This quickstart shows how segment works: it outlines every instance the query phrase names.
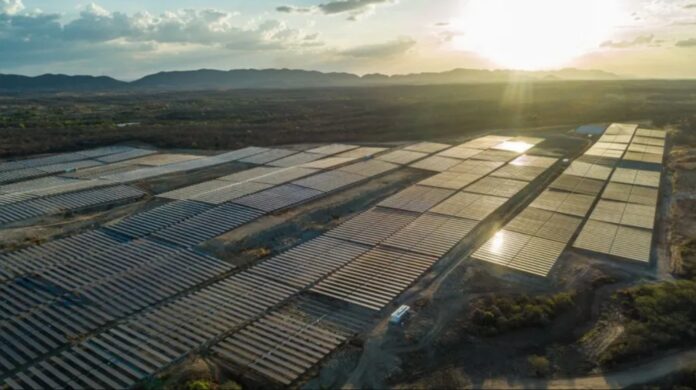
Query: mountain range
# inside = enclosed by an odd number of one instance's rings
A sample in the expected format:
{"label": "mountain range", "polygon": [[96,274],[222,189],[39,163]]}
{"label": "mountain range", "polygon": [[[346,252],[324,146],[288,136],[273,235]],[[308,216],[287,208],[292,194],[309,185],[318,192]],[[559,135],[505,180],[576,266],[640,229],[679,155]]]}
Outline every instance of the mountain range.
{"label": "mountain range", "polygon": [[55,74],[47,74],[35,77],[0,74],[0,92],[20,93],[25,92],[88,92],[133,91],[189,91],[243,89],[279,89],[408,85],[428,85],[470,83],[491,83],[515,81],[608,80],[620,79],[618,75],[598,70],[583,70],[570,68],[554,71],[524,71],[500,70],[456,69],[444,72],[397,75],[370,74],[362,76],[348,73],[326,73],[314,71],[283,69],[242,69],[225,71],[205,69],[188,71],[176,71],[156,73],[131,82],[122,81],[106,76],[74,76]]}

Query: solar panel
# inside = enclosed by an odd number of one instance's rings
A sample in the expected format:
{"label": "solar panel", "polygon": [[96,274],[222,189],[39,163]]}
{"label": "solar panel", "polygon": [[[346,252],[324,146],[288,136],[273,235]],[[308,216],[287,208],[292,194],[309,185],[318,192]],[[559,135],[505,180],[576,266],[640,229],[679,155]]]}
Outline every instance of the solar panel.
{"label": "solar panel", "polygon": [[578,236],[574,244],[575,247],[601,253],[609,253],[618,229],[618,225],[594,220],[588,220]]}
{"label": "solar panel", "polygon": [[631,124],[627,124],[613,123],[606,129],[605,134],[612,135],[628,135],[632,136],[636,131],[639,125]]}
{"label": "solar panel", "polygon": [[132,163],[141,165],[154,166],[160,166],[183,162],[203,158],[203,156],[192,155],[188,154],[173,154],[169,153],[161,154],[155,154],[153,152],[147,154],[147,157],[142,157],[132,161]]}
{"label": "solar panel", "polygon": [[646,263],[650,261],[651,254],[650,254],[652,242],[652,232],[648,230],[637,229],[632,227],[620,226],[612,246],[611,254],[617,256]]}
{"label": "solar panel", "polygon": [[472,157],[472,159],[488,161],[503,162],[508,162],[514,159],[520,155],[520,153],[503,150],[486,150]]}
{"label": "solar panel", "polygon": [[474,182],[482,177],[482,175],[464,173],[444,172],[437,175],[433,176],[418,183],[419,185],[426,186],[457,190],[465,187]]}
{"label": "solar panel", "polygon": [[193,200],[216,205],[224,203],[273,187],[274,185],[254,182],[245,182],[241,183],[231,183],[225,187],[217,189],[195,196],[190,199]]}
{"label": "solar panel", "polygon": [[442,172],[446,171],[452,167],[460,163],[462,161],[457,159],[436,156],[432,156],[411,164],[410,167],[431,171]]}
{"label": "solar panel", "polygon": [[469,148],[476,149],[488,149],[508,140],[512,137],[500,136],[485,136],[467,142],[458,146],[459,147]]}
{"label": "solar panel", "polygon": [[375,310],[380,310],[406,289],[437,260],[433,257],[388,248],[378,247],[366,253],[328,277],[311,289],[311,291]]}
{"label": "solar panel", "polygon": [[660,180],[661,172],[630,169],[626,168],[616,168],[616,169],[610,180],[613,182],[628,184],[632,184],[650,187],[658,188]]}
{"label": "solar panel", "polygon": [[474,149],[462,147],[456,147],[452,148],[442,151],[436,155],[443,157],[455,158],[465,160],[482,152],[480,149]]}
{"label": "solar panel", "polygon": [[356,160],[354,158],[338,157],[330,157],[308,163],[299,166],[305,168],[320,169],[327,169],[332,168],[349,163]]}
{"label": "solar panel", "polygon": [[532,236],[507,230],[500,230],[472,255],[473,258],[495,264],[504,266],[511,262],[515,257],[525,246],[532,238]]}
{"label": "solar panel", "polygon": [[620,224],[623,214],[625,209],[626,203],[610,201],[606,200],[600,200],[595,207],[593,212],[590,217],[590,219],[599,221],[615,223],[616,224]]}
{"label": "solar panel", "polygon": [[508,198],[512,197],[521,191],[529,183],[522,181],[492,177],[486,177],[466,188],[466,192],[481,193],[479,194],[489,195]]}
{"label": "solar panel", "polygon": [[364,212],[326,233],[325,236],[368,245],[377,245],[412,222],[419,216],[415,213],[383,208],[378,207]]}
{"label": "solar panel", "polygon": [[599,142],[620,143],[627,144],[631,142],[632,136],[630,135],[612,135],[606,134],[599,138]]}
{"label": "solar panel", "polygon": [[597,164],[592,164],[580,161],[574,161],[564,172],[564,174],[590,178],[601,180],[607,180],[611,174],[612,168]]}
{"label": "solar panel", "polygon": [[641,136],[635,136],[632,142],[635,144],[638,144],[654,146],[662,148],[664,148],[665,144],[665,140],[662,138],[656,138]]}
{"label": "solar panel", "polygon": [[658,198],[658,189],[649,187],[644,187],[633,185],[618,183],[609,183],[602,195],[602,198],[616,201],[648,205],[653,205],[657,204]]}
{"label": "solar panel", "polygon": [[636,134],[637,136],[646,137],[656,138],[661,139],[665,139],[667,134],[667,132],[662,130],[658,130],[642,129],[642,128],[637,130]]}
{"label": "solar panel", "polygon": [[275,185],[285,184],[292,181],[316,174],[321,171],[314,169],[296,167],[288,168],[271,173],[252,179],[252,181],[259,183],[263,183]]}
{"label": "solar panel", "polygon": [[355,149],[356,149],[360,146],[354,145],[336,144],[328,145],[311,149],[306,151],[308,153],[313,153],[325,155],[333,155]]}
{"label": "solar panel", "polygon": [[446,254],[472,231],[478,225],[477,221],[451,217],[443,215],[426,213],[384,241],[383,245],[401,249],[411,252],[440,257]]}
{"label": "solar panel", "polygon": [[231,174],[226,176],[220,177],[216,180],[226,181],[234,183],[238,183],[251,180],[258,179],[271,174],[284,171],[284,168],[274,167],[256,167],[254,168],[245,170]]}
{"label": "solar panel", "polygon": [[133,238],[140,238],[197,215],[212,208],[213,206],[203,203],[191,201],[175,201],[129,217],[113,225],[107,226],[107,229],[115,231]]}
{"label": "solar panel", "polygon": [[501,162],[497,162],[476,160],[466,160],[454,166],[449,169],[450,172],[462,173],[475,174],[483,176],[487,175],[505,164],[506,163]]}
{"label": "solar panel", "polygon": [[539,276],[546,277],[550,272],[565,248],[566,244],[537,237],[532,237],[522,250],[518,252],[514,259],[507,264],[507,267]]}
{"label": "solar panel", "polygon": [[593,145],[593,148],[600,149],[623,151],[627,150],[628,147],[629,146],[623,143],[612,143],[598,142]]}
{"label": "solar panel", "polygon": [[276,167],[291,167],[312,162],[321,159],[325,157],[325,155],[313,153],[302,152],[268,163],[268,165]]}
{"label": "solar panel", "polygon": [[216,180],[212,180],[167,192],[158,195],[158,197],[179,200],[188,200],[193,199],[209,192],[213,191],[233,185],[235,183],[228,181]]}
{"label": "solar panel", "polygon": [[427,157],[428,153],[417,152],[405,150],[398,150],[376,157],[377,161],[378,160],[384,161],[396,164],[405,165],[409,164],[417,160]]}
{"label": "solar panel", "polygon": [[527,181],[532,181],[534,180],[545,172],[547,168],[529,166],[513,165],[509,164],[491,173],[491,176],[505,178]]}
{"label": "solar panel", "polygon": [[550,188],[564,191],[596,196],[600,193],[604,185],[604,181],[563,174],[548,187]]}
{"label": "solar panel", "polygon": [[239,161],[244,163],[259,164],[266,164],[279,159],[298,153],[299,152],[289,150],[279,149],[269,149],[269,150],[247,157],[243,158]]}
{"label": "solar panel", "polygon": [[575,242],[574,247],[616,256],[646,263],[650,261],[652,240],[652,231],[626,226],[621,226],[609,223],[591,220],[587,222],[585,226]]}
{"label": "solar panel", "polygon": [[634,161],[643,163],[656,164],[662,164],[664,157],[660,154],[656,154],[641,152],[635,152],[629,151],[624,155],[623,160],[630,161]]}
{"label": "solar panel", "polygon": [[188,247],[198,245],[206,241],[221,235],[238,227],[254,220],[262,216],[265,212],[232,203],[228,203],[213,208],[188,219],[154,233],[153,236],[180,246]]}
{"label": "solar panel", "polygon": [[284,283],[297,288],[305,288],[356,258],[369,250],[368,246],[328,237],[322,236],[298,246],[290,250],[264,261],[248,270],[249,272],[261,275],[269,279]]}
{"label": "solar panel", "polygon": [[499,197],[463,192],[454,195],[430,210],[430,212],[462,218],[480,221],[485,219],[503,205],[508,199]]}
{"label": "solar panel", "polygon": [[517,158],[510,162],[511,165],[527,166],[545,168],[549,168],[559,161],[557,160],[559,159],[548,157],[529,155],[525,154]]}
{"label": "solar panel", "polygon": [[377,147],[362,147],[344,152],[335,157],[343,157],[360,159],[370,157],[385,151],[387,150],[387,148]]}
{"label": "solar panel", "polygon": [[647,153],[659,155],[661,158],[664,153],[664,147],[660,146],[640,145],[641,144],[632,143],[627,149],[632,152],[643,153]]}
{"label": "solar panel", "polygon": [[354,184],[364,180],[365,178],[360,175],[348,172],[337,170],[330,171],[321,173],[292,182],[295,185],[316,190],[323,192],[328,192]]}
{"label": "solar panel", "polygon": [[376,160],[371,160],[369,161],[360,162],[343,167],[338,170],[341,171],[360,175],[366,177],[372,177],[380,175],[396,169],[400,166],[394,164],[382,161]]}
{"label": "solar panel", "polygon": [[587,195],[570,193],[566,192],[550,190],[546,190],[533,201],[530,206],[537,208],[580,217],[585,217],[594,203],[595,197]]}
{"label": "solar panel", "polygon": [[412,151],[431,154],[432,153],[436,153],[451,147],[451,145],[444,144],[438,143],[427,142],[424,142],[416,144],[403,148],[408,151]]}
{"label": "solar panel", "polygon": [[498,150],[513,152],[518,154],[526,152],[530,149],[534,147],[534,144],[528,143],[519,139],[515,138],[501,143],[493,147],[493,149]]}
{"label": "solar panel", "polygon": [[447,198],[452,195],[455,191],[449,190],[416,185],[404,190],[381,202],[379,206],[421,213],[427,211]]}
{"label": "solar panel", "polygon": [[267,212],[272,212],[302,203],[310,200],[322,195],[321,191],[302,187],[291,184],[284,185],[272,188],[241,198],[234,200],[234,203],[250,207]]}

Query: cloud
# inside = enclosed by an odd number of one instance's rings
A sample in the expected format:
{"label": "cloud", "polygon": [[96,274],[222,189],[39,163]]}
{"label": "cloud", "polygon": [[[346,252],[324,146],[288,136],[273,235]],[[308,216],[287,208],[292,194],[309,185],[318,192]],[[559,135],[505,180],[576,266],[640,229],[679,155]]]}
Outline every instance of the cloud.
{"label": "cloud", "polygon": [[688,4],[683,7],[686,9],[696,9],[696,3],[692,4]]}
{"label": "cloud", "polygon": [[276,8],[276,11],[284,13],[319,13],[327,15],[345,14],[349,14],[347,20],[356,20],[361,16],[373,12],[376,6],[381,5],[395,4],[398,0],[334,0],[311,7],[280,6]]}
{"label": "cloud", "polygon": [[696,47],[696,38],[692,38],[684,40],[683,40],[676,42],[675,46],[683,48],[687,48]]}
{"label": "cloud", "polygon": [[0,0],[0,14],[12,15],[24,10],[24,6],[22,0]]}
{"label": "cloud", "polygon": [[[211,56],[215,55],[220,58],[229,57],[235,52],[245,51],[237,63],[245,63],[245,56],[260,58],[265,53],[271,56],[281,52],[286,56],[293,56],[323,45],[317,34],[293,27],[279,20],[256,20],[240,22],[235,13],[211,9],[170,11],[155,15],[145,12],[130,14],[109,11],[95,4],[85,6],[76,18],[65,21],[61,15],[36,12],[25,12],[9,13],[3,8],[0,14],[0,69],[35,69],[40,64],[45,68],[74,68],[87,69],[87,73],[97,73],[96,67],[115,67],[125,64],[135,67],[143,61],[161,58],[174,57],[193,62],[202,60],[195,53],[205,52]],[[0,0],[5,8],[11,4],[6,0]],[[19,9],[12,3],[13,9]]]}
{"label": "cloud", "polygon": [[311,8],[298,7],[290,6],[280,6],[276,8],[276,11],[284,13],[306,13],[313,12]]}
{"label": "cloud", "polygon": [[358,58],[382,58],[395,57],[404,54],[416,45],[416,41],[409,37],[406,37],[383,43],[358,46],[339,52],[342,56]]}
{"label": "cloud", "polygon": [[660,43],[654,40],[654,35],[650,34],[652,35],[639,36],[632,40],[626,41],[616,41],[618,42],[610,41],[606,41],[599,46],[606,48],[617,48],[621,49],[641,46],[648,45],[652,43]]}

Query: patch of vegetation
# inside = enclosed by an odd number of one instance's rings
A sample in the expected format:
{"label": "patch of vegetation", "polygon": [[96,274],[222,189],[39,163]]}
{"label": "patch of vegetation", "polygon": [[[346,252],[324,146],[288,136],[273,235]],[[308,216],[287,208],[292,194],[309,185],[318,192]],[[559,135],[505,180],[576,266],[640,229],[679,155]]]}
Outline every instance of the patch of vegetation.
{"label": "patch of vegetation", "polygon": [[491,336],[519,329],[546,325],[573,305],[576,296],[574,292],[565,292],[547,296],[494,296],[482,298],[472,304],[473,309],[469,318],[475,332],[487,336]]}
{"label": "patch of vegetation", "polygon": [[678,248],[678,253],[674,254],[680,259],[680,265],[679,269],[675,271],[675,275],[688,279],[692,280],[696,279],[696,240],[690,240]]}
{"label": "patch of vegetation", "polygon": [[197,380],[188,382],[185,386],[184,385],[185,390],[210,390],[214,389],[214,385],[212,382],[205,380]]}
{"label": "patch of vegetation", "polygon": [[551,371],[551,364],[547,357],[538,355],[532,355],[528,357],[527,361],[534,375],[538,377],[546,377]]}
{"label": "patch of vegetation", "polygon": [[[435,139],[441,137],[475,135],[485,128],[521,128],[634,120],[638,118],[652,119],[659,126],[664,123],[687,123],[696,113],[696,102],[693,95],[696,82],[642,81],[610,81],[606,82],[543,82],[522,84],[524,99],[508,98],[510,86],[506,83],[486,84],[357,88],[332,88],[289,90],[246,90],[157,93],[127,93],[96,95],[84,94],[57,95],[43,94],[0,97],[0,157],[72,150],[127,141],[140,141],[164,148],[232,149],[253,144],[260,146],[308,142],[372,142]],[[134,122],[139,125],[123,127],[118,124]]]}
{"label": "patch of vegetation", "polygon": [[684,280],[675,282],[668,282],[635,287],[619,291],[614,297],[620,305],[620,309],[626,320],[624,324],[625,331],[600,357],[600,363],[607,365],[613,365],[630,358],[648,355],[655,351],[678,346],[693,345],[696,340],[696,282]]}

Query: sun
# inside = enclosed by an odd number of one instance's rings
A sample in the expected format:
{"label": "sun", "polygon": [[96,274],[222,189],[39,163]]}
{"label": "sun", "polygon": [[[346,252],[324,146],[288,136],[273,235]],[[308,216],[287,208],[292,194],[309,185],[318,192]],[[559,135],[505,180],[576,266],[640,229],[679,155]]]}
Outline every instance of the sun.
{"label": "sun", "polygon": [[455,49],[460,50],[473,51],[502,67],[525,70],[535,70],[565,66],[574,59],[598,48],[600,44],[610,38],[613,28],[621,17],[621,7],[618,0],[469,0],[462,3],[462,15],[454,22],[459,33],[454,41]]}

